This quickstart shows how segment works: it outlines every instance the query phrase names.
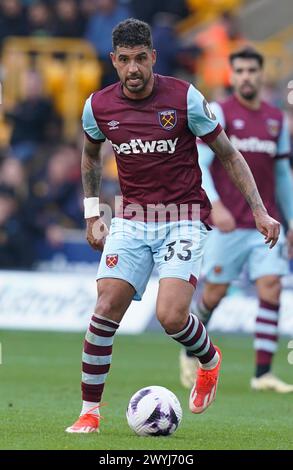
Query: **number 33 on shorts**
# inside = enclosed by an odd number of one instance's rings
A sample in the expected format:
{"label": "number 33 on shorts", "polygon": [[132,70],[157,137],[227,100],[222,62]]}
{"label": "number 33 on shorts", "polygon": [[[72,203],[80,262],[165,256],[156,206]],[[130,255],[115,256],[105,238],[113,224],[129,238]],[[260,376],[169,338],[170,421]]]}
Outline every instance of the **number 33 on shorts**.
{"label": "number 33 on shorts", "polygon": [[[168,248],[168,253],[164,258],[165,261],[169,261],[174,257],[172,256],[177,255],[178,258],[183,261],[189,261],[191,258],[192,251],[188,248],[191,248],[193,244],[192,240],[178,240],[180,241],[175,241],[165,244]],[[178,248],[178,244],[184,244],[179,247],[179,251],[181,249],[182,252],[185,252],[185,256],[181,253],[177,251],[177,253],[175,252],[176,248],[176,243],[177,245],[177,250]]]}
{"label": "number 33 on shorts", "polygon": [[200,273],[201,266],[205,242],[207,237],[208,230],[202,222],[200,228],[192,226],[192,230],[188,230],[186,234],[181,234],[184,236],[177,237],[172,239],[170,235],[164,240],[157,252],[154,253],[154,261],[159,273],[159,279],[164,278],[171,277],[183,279],[195,285]]}

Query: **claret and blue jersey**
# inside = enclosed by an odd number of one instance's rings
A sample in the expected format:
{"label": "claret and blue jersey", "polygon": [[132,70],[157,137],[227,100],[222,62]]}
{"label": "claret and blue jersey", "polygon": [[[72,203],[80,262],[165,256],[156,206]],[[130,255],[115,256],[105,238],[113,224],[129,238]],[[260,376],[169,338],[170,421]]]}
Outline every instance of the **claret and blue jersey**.
{"label": "claret and blue jersey", "polygon": [[[284,116],[279,109],[262,101],[260,108],[256,110],[250,109],[241,104],[235,95],[220,103],[211,103],[211,108],[217,117],[234,147],[240,151],[246,160],[252,172],[262,199],[270,215],[276,219],[280,219],[277,204],[282,208],[283,214],[287,220],[293,219],[293,192],[291,174],[288,157],[290,153],[290,141],[288,125]],[[224,168],[207,145],[199,145],[199,159],[203,174],[203,185],[211,201],[220,199],[233,215],[238,228],[255,228],[255,222],[249,206],[244,197],[232,182]]]}
{"label": "claret and blue jersey", "polygon": [[217,119],[210,109],[202,94],[187,82],[171,77],[155,76],[154,86],[151,95],[141,100],[131,100],[123,94],[122,86],[119,82],[91,95],[86,102],[83,114],[83,128],[89,140],[93,142],[103,141],[107,138],[112,144],[116,158],[120,183],[124,204],[138,204],[145,207],[149,204],[198,204],[200,208],[200,218],[205,221],[210,211],[210,203],[201,186],[201,172],[198,162],[196,136],[200,136],[207,143],[214,141],[222,129]]}
{"label": "claret and blue jersey", "polygon": [[[254,218],[250,208],[244,197],[234,185],[224,169],[209,147],[204,144],[199,144],[199,161],[202,169],[203,185],[211,201],[220,200],[233,216],[236,224],[236,230],[228,233],[220,232],[217,228],[213,231],[207,242],[204,259],[203,270],[208,281],[214,283],[229,283],[236,279],[246,262],[250,279],[254,281],[264,276],[271,275],[282,276],[288,272],[288,262],[286,254],[285,239],[283,228],[281,231],[277,246],[270,251],[264,243],[263,237],[256,228]],[[211,108],[218,118],[234,147],[240,151],[246,160],[252,172],[262,199],[270,215],[276,219],[280,219],[277,205],[282,208],[283,216],[288,220],[293,220],[293,188],[291,172],[288,158],[290,151],[290,143],[288,126],[286,120],[280,110],[262,101],[260,108],[256,110],[246,108],[234,95],[220,103],[211,103]]]}
{"label": "claret and blue jersey", "polygon": [[[207,235],[207,228],[203,222],[208,217],[211,206],[205,192],[201,187],[201,172],[198,162],[196,136],[200,136],[207,143],[214,141],[222,129],[203,96],[190,83],[170,77],[155,75],[154,85],[151,95],[141,100],[131,100],[124,95],[121,84],[117,83],[91,95],[85,105],[83,116],[83,127],[88,139],[93,142],[101,142],[107,138],[112,144],[116,158],[124,206],[136,204],[143,208],[142,220],[134,217],[132,211],[125,210],[112,219],[110,233],[106,240],[97,277],[99,279],[109,277],[123,279],[132,285],[135,290],[134,299],[140,300],[155,264],[160,278],[171,277],[183,279],[195,286],[199,275],[204,246]],[[170,218],[166,222],[150,220],[148,206],[161,204],[165,207],[171,205],[179,206],[184,204],[189,210],[181,218],[180,207],[176,215],[180,217],[179,223]],[[200,207],[200,214],[197,210],[194,218],[193,206]]]}

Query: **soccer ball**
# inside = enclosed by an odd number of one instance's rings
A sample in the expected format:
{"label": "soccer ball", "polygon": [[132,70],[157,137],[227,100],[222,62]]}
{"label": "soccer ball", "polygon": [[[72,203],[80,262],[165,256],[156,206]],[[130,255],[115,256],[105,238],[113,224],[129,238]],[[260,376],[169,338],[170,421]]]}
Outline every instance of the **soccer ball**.
{"label": "soccer ball", "polygon": [[167,436],[175,432],[181,422],[182,416],[182,409],[180,403],[175,394],[166,388],[159,386],[150,386],[139,390],[132,396],[129,402],[126,414],[128,424],[135,433],[140,436]]}

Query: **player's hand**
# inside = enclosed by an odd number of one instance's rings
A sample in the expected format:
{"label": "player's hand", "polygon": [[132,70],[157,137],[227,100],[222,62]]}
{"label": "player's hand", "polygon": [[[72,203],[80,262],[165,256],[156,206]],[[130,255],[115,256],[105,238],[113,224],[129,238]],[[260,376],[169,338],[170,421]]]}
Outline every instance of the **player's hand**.
{"label": "player's hand", "polygon": [[268,215],[267,211],[261,210],[261,211],[254,213],[255,222],[256,226],[260,233],[262,233],[265,237],[265,243],[270,244],[269,249],[273,248],[276,244],[278,240],[280,232],[280,223]]}
{"label": "player's hand", "polygon": [[213,206],[211,214],[212,224],[216,226],[221,232],[229,232],[233,231],[236,227],[236,223],[234,218],[230,211],[225,207],[221,201],[214,201]]}
{"label": "player's hand", "polygon": [[87,225],[86,230],[86,238],[91,247],[95,250],[103,251],[105,240],[108,234],[108,229],[106,225],[101,217],[93,217],[85,220]]}
{"label": "player's hand", "polygon": [[289,259],[293,259],[293,229],[289,229],[287,233],[287,237],[288,255]]}

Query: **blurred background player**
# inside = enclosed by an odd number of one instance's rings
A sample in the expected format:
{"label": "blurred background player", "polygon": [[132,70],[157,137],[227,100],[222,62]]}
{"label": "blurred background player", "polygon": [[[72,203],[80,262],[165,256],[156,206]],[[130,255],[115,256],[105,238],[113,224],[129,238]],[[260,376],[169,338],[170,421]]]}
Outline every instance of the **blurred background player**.
{"label": "blurred background player", "polygon": [[[197,313],[202,322],[207,325],[213,312],[227,292],[230,283],[237,278],[246,262],[248,263],[249,278],[255,283],[259,302],[259,308],[256,320],[254,346],[256,357],[255,375],[251,381],[251,388],[257,390],[273,390],[280,393],[293,392],[293,386],[285,383],[271,373],[273,357],[277,349],[281,286],[281,276],[288,274],[288,252],[283,228],[277,246],[270,251],[263,243],[262,237],[254,227],[254,222],[246,202],[240,193],[234,186],[209,147],[201,143],[199,147],[199,159],[203,174],[203,185],[213,206],[211,217],[214,228],[207,243],[204,259],[204,270],[206,278],[201,299],[197,307]],[[230,55],[234,94],[222,102],[210,104],[234,146],[242,152],[253,174],[265,205],[276,220],[280,220],[279,207],[287,226],[287,243],[290,259],[293,253],[293,186],[289,162],[290,144],[288,124],[285,117],[279,109],[261,100],[264,57],[250,46]],[[187,351],[182,350],[180,356],[181,382],[186,387],[192,386],[196,362]]]}
{"label": "blurred background player", "polygon": [[[149,24],[132,18],[119,23],[113,31],[113,51],[110,57],[121,81],[92,94],[86,102],[83,114],[83,126],[85,134],[81,165],[88,241],[92,247],[103,251],[97,277],[98,300],[86,335],[82,360],[82,395],[83,403],[80,418],[65,430],[70,433],[86,433],[99,431],[99,408],[107,376],[111,365],[114,336],[132,300],[141,300],[154,266],[159,272],[159,287],[156,303],[156,316],[168,336],[188,349],[200,362],[198,374],[189,398],[189,408],[192,413],[203,413],[215,398],[221,360],[220,350],[213,345],[202,324],[195,315],[190,314],[190,304],[198,279],[204,244],[208,230],[205,222],[210,212],[210,204],[201,186],[201,174],[198,162],[195,135],[200,136],[213,150],[249,204],[256,226],[273,248],[279,236],[279,223],[269,216],[260,197],[250,170],[242,156],[230,143],[202,94],[186,81],[154,74],[153,69],[156,59]],[[102,166],[100,146],[107,137],[115,152],[123,199],[122,204],[112,220],[109,235],[99,211],[99,197]]]}

